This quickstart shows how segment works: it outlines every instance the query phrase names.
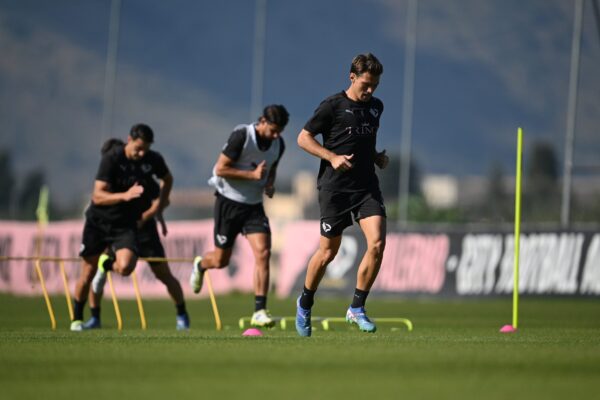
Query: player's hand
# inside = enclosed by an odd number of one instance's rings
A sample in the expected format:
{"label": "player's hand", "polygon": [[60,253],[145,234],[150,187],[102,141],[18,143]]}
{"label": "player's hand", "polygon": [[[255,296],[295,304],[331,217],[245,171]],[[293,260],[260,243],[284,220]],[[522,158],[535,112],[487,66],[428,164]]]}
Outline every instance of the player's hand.
{"label": "player's hand", "polygon": [[254,179],[255,180],[259,180],[263,179],[266,174],[266,161],[264,160],[258,164],[254,170],[252,175]]}
{"label": "player's hand", "polygon": [[144,189],[137,181],[135,184],[128,189],[125,193],[125,201],[129,201],[140,197],[144,191]]}
{"label": "player's hand", "polygon": [[330,162],[334,170],[338,171],[343,172],[350,170],[353,166],[352,162],[351,161],[354,155],[352,154],[350,155],[337,155],[330,160]]}
{"label": "player's hand", "polygon": [[275,187],[272,185],[267,185],[269,186],[265,186],[264,191],[265,194],[270,198],[272,198],[275,192]]}
{"label": "player's hand", "polygon": [[383,152],[376,153],[375,162],[376,165],[381,169],[385,169],[388,165],[389,161],[389,157],[386,154],[386,150],[381,151]]}

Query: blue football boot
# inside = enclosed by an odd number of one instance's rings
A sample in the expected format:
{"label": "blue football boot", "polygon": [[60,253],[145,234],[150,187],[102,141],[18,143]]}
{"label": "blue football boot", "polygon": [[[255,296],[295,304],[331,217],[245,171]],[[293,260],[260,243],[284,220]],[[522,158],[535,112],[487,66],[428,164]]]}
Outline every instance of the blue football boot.
{"label": "blue football boot", "polygon": [[346,321],[351,324],[356,324],[361,331],[370,333],[374,333],[376,330],[376,325],[370,320],[366,314],[364,307],[360,307],[356,308],[349,307],[347,311],[346,317]]}
{"label": "blue football boot", "polygon": [[299,335],[303,337],[310,337],[312,332],[311,321],[311,309],[305,309],[300,306],[300,296],[297,300],[297,311],[295,323],[296,329]]}
{"label": "blue football boot", "polygon": [[84,330],[95,329],[100,329],[101,327],[101,323],[100,318],[92,317],[82,325]]}
{"label": "blue football boot", "polygon": [[176,320],[176,330],[180,331],[189,330],[190,327],[190,323],[188,314],[187,313],[185,314],[177,315]]}

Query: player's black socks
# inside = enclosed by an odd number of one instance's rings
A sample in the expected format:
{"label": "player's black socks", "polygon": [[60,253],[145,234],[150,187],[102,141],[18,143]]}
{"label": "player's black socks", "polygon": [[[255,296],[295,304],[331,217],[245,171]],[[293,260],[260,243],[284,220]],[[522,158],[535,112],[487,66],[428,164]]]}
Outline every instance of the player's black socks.
{"label": "player's black socks", "polygon": [[177,314],[178,316],[187,314],[187,312],[185,302],[182,303],[177,305],[176,304]]}
{"label": "player's black socks", "polygon": [[98,307],[91,307],[90,309],[92,317],[99,319],[100,319],[100,306],[96,306]]}
{"label": "player's black socks", "polygon": [[85,300],[81,302],[76,300],[74,300],[74,320],[78,320],[81,321],[83,320],[83,316],[84,308],[86,302]]}
{"label": "player's black socks", "polygon": [[316,292],[316,290],[310,290],[305,287],[304,286],[299,302],[301,307],[306,310],[311,309],[314,303],[314,296]]}
{"label": "player's black socks", "polygon": [[267,297],[265,296],[257,296],[259,295],[255,296],[255,311],[260,311],[258,310],[266,309]]}
{"label": "player's black socks", "polygon": [[351,306],[353,308],[364,307],[369,291],[364,291],[357,288],[355,288],[353,299]]}

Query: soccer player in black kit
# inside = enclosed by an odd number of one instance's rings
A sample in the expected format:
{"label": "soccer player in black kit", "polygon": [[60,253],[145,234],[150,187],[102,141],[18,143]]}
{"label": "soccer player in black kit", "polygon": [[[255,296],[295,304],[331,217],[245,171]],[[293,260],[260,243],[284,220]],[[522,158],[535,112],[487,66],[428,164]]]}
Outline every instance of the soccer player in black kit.
{"label": "soccer player in black kit", "polygon": [[[125,146],[117,146],[103,155],[95,180],[91,202],[86,211],[86,219],[83,232],[80,255],[83,259],[83,269],[75,289],[74,298],[74,317],[70,327],[72,331],[83,331],[83,311],[91,284],[95,293],[101,292],[106,279],[106,271],[111,270],[125,276],[131,274],[136,266],[138,250],[137,245],[137,224],[146,208],[143,195],[145,183],[155,175],[158,179],[172,181],[172,177],[161,155],[150,150],[154,137],[152,129],[145,124],[136,124],[131,129]],[[160,191],[158,210],[162,211],[168,201],[168,191]],[[114,250],[115,260],[104,258],[102,265],[98,265],[104,250],[109,247]]]}
{"label": "soccer player in black kit", "polygon": [[[358,268],[357,282],[353,300],[346,313],[346,319],[349,323],[358,325],[359,329],[366,332],[376,332],[376,325],[366,316],[365,301],[378,273],[382,261],[386,234],[386,213],[374,166],[384,169],[389,161],[384,151],[376,152],[376,137],[384,104],[373,96],[384,68],[375,56],[369,53],[357,55],[352,62],[350,72],[350,85],[348,89],[328,97],[321,103],[298,136],[298,145],[307,152],[321,159],[318,180],[320,214],[320,245],[309,261],[303,291],[297,301],[296,329],[300,336],[311,336],[311,310],[314,300],[314,295],[329,263],[335,258],[341,243],[343,230],[356,220],[364,234],[368,248]],[[322,145],[314,138],[322,134]]]}
{"label": "soccer player in black kit", "polygon": [[[170,174],[165,174],[157,181],[151,177],[143,181],[144,190],[141,197],[143,212],[140,219],[137,223],[137,241],[138,255],[142,257],[165,258],[166,254],[158,233],[158,225],[160,225],[163,236],[167,236],[167,226],[162,216],[161,203],[161,193],[168,199],[174,181]],[[149,266],[155,277],[165,285],[170,296],[175,304],[176,310],[176,330],[189,330],[189,317],[186,310],[183,292],[180,283],[171,272],[168,263],[164,261],[149,261]],[[92,291],[89,298],[91,315],[90,319],[83,325],[84,329],[97,329],[101,327],[100,308],[102,292],[96,294]],[[105,142],[101,151],[102,155],[115,151],[120,152],[125,145],[122,140],[113,138]],[[99,265],[107,265],[110,259],[114,259],[114,254],[110,248],[100,256]],[[161,160],[159,170],[164,172],[168,170]],[[169,206],[167,201],[164,207]]]}

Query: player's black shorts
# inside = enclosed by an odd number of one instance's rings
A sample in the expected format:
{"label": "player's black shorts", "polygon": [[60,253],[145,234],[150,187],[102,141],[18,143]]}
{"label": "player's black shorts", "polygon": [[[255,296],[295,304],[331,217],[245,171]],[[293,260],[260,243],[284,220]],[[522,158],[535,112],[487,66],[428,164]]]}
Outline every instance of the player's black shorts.
{"label": "player's black shorts", "polygon": [[98,219],[91,217],[86,217],[85,223],[82,236],[82,240],[80,254],[83,257],[99,255],[109,246],[115,251],[123,248],[131,249],[134,253],[138,254],[137,239],[137,230],[135,225],[127,226],[115,226]]}
{"label": "player's black shorts", "polygon": [[139,251],[138,254],[141,257],[156,257],[165,258],[165,251],[160,239],[157,227],[157,222],[155,219],[151,219],[139,228],[137,233],[138,247]]}
{"label": "player's black shorts", "polygon": [[353,224],[353,215],[355,221],[368,217],[376,215],[386,218],[386,213],[383,198],[381,192],[377,190],[361,192],[334,192],[323,190],[319,190],[319,203],[321,212],[320,227],[320,231],[322,236],[329,238],[335,237],[341,235],[344,229]]}
{"label": "player's black shorts", "polygon": [[216,192],[216,198],[214,210],[214,242],[215,246],[223,249],[232,247],[236,238],[239,233],[246,235],[252,233],[271,233],[268,219],[264,211],[263,203],[251,205],[240,203],[229,199]]}

